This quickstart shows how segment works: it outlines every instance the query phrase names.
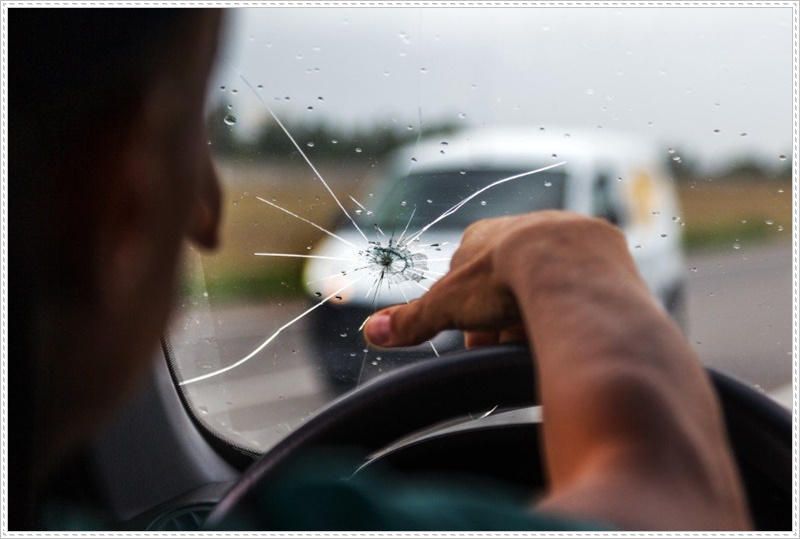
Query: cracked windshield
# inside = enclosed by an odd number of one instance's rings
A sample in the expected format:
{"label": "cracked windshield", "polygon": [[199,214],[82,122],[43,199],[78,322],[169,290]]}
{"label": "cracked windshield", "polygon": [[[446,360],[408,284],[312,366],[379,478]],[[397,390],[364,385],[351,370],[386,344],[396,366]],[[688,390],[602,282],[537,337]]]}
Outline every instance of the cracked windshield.
{"label": "cracked windshield", "polygon": [[362,324],[378,308],[419,298],[445,273],[465,227],[479,219],[554,208],[599,216],[619,226],[652,293],[676,319],[707,365],[721,368],[791,407],[792,47],[791,8],[639,7],[619,8],[265,8],[232,10],[208,102],[208,137],[224,187],[222,249],[212,254],[186,249],[178,307],[167,340],[176,380],[199,423],[230,443],[253,452],[263,452],[337,396],[390,371],[418,361],[433,361],[464,346],[459,332],[444,332],[423,345],[391,351],[368,349],[361,335]]}

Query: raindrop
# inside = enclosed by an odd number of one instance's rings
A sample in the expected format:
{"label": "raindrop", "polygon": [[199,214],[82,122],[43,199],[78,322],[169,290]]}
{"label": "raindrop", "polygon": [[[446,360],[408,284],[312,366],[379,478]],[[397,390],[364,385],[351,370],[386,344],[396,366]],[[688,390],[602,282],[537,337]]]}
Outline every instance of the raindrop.
{"label": "raindrop", "polygon": [[740,134],[740,137],[745,137],[748,135],[746,134],[748,133],[744,132]]}
{"label": "raindrop", "polygon": [[449,144],[447,141],[441,141],[441,143],[439,144],[446,146]]}
{"label": "raindrop", "polygon": [[641,249],[642,246],[637,244],[634,248],[637,249]]}
{"label": "raindrop", "polygon": [[777,192],[780,194],[784,192],[784,189],[780,188],[776,190],[778,191]]}
{"label": "raindrop", "polygon": [[742,247],[741,246],[738,242],[733,244],[733,248],[736,250],[738,250]]}
{"label": "raindrop", "polygon": [[550,181],[545,181],[544,184],[545,187],[550,187],[552,186],[552,182]]}
{"label": "raindrop", "polygon": [[698,270],[698,268],[696,267],[692,267],[691,270],[693,272],[697,272]]}
{"label": "raindrop", "polygon": [[660,215],[660,212],[658,211],[653,211],[652,214],[655,215]]}
{"label": "raindrop", "polygon": [[237,94],[238,92],[238,90],[236,89],[232,89],[231,92],[233,94]]}
{"label": "raindrop", "polygon": [[462,170],[458,172],[461,174],[459,175],[466,175],[467,171],[466,173],[466,170]]}
{"label": "raindrop", "polygon": [[462,112],[458,114],[458,118],[463,119],[467,117],[466,113]]}
{"label": "raindrop", "polygon": [[354,213],[357,215],[361,215],[363,212],[364,211],[360,209],[356,209],[355,211],[354,209]]}
{"label": "raindrop", "polygon": [[316,293],[315,291],[315,296],[317,297],[321,297],[322,293],[321,295],[321,292],[317,291]]}
{"label": "raindrop", "polygon": [[358,148],[355,148],[355,152],[358,153],[362,153],[362,149],[360,147],[356,147]]}
{"label": "raindrop", "polygon": [[383,74],[383,76],[388,77],[390,74],[390,72],[388,71],[384,71]]}
{"label": "raindrop", "polygon": [[784,161],[786,160],[786,156],[784,155],[780,155],[779,158],[779,160]]}
{"label": "raindrop", "polygon": [[321,96],[320,95],[317,99],[320,101],[322,101],[325,99]]}
{"label": "raindrop", "polygon": [[779,225],[777,228],[778,231],[783,231],[783,226]]}
{"label": "raindrop", "polygon": [[407,202],[408,201],[404,200],[400,203],[403,207],[407,206]]}
{"label": "raindrop", "polygon": [[336,295],[335,297],[337,300],[341,300],[344,298],[340,295]]}
{"label": "raindrop", "polygon": [[558,157],[557,154],[554,153],[550,156],[555,159],[556,158]]}
{"label": "raindrop", "polygon": [[331,142],[333,144],[338,144],[338,140],[336,139],[332,139]]}
{"label": "raindrop", "polygon": [[746,219],[742,219],[741,222],[742,224],[746,224],[747,222],[747,220]]}
{"label": "raindrop", "polygon": [[588,95],[592,95],[594,94],[594,90],[590,88],[586,90],[586,94]]}
{"label": "raindrop", "polygon": [[433,202],[432,199],[427,199],[426,202],[430,204]]}
{"label": "raindrop", "polygon": [[226,91],[226,87],[225,86],[221,86],[220,89],[223,93],[224,92]]}
{"label": "raindrop", "polygon": [[412,157],[411,160],[413,162],[417,162],[417,161],[416,157]]}
{"label": "raindrop", "polygon": [[206,415],[208,414],[208,411],[207,407],[202,406],[198,408],[198,410],[201,414]]}
{"label": "raindrop", "polygon": [[340,333],[340,337],[343,338],[345,338],[349,335],[346,333]]}
{"label": "raindrop", "polygon": [[377,366],[378,365],[377,361],[374,361],[374,360],[370,363],[374,366]]}
{"label": "raindrop", "polygon": [[223,120],[225,124],[231,126],[236,124],[237,120],[235,116],[231,115],[226,115]]}
{"label": "raindrop", "polygon": [[411,125],[407,125],[406,128],[409,131],[411,131],[415,128]]}
{"label": "raindrop", "polygon": [[662,233],[661,236],[662,238],[666,238],[669,236],[665,233]]}
{"label": "raindrop", "polygon": [[716,134],[719,134],[720,132],[720,130],[718,129],[714,129],[714,131],[712,131]]}
{"label": "raindrop", "polygon": [[419,69],[422,74],[426,74],[427,73],[427,69],[423,67]]}
{"label": "raindrop", "polygon": [[259,85],[258,84],[257,89],[261,90],[265,87],[263,85]]}
{"label": "raindrop", "polygon": [[482,206],[486,206],[486,204],[487,204],[485,200],[481,200],[483,201],[480,201],[480,205]]}
{"label": "raindrop", "polygon": [[673,154],[675,153],[675,149],[673,148],[668,148],[668,152],[669,154]]}
{"label": "raindrop", "polygon": [[316,145],[315,144],[314,142],[308,142],[307,145],[307,147],[312,148]]}
{"label": "raindrop", "polygon": [[774,223],[775,222],[771,219],[769,219],[764,222],[769,226],[772,226]]}
{"label": "raindrop", "polygon": [[307,109],[308,111],[312,111],[313,110],[313,106],[308,106]]}

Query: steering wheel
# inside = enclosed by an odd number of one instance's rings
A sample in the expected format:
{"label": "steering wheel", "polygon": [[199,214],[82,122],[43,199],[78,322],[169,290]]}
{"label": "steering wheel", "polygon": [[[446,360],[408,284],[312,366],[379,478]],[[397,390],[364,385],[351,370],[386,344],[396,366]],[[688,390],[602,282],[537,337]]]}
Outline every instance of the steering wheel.
{"label": "steering wheel", "polygon": [[[268,483],[305,451],[328,446],[343,446],[361,451],[365,457],[404,436],[443,421],[498,407],[505,408],[529,406],[537,403],[533,364],[526,344],[508,344],[470,349],[414,364],[384,375],[338,398],[284,439],[249,468],[234,487],[219,502],[206,521],[206,527],[215,527],[233,511],[251,501],[251,494],[258,485]],[[717,371],[707,369],[722,405],[729,437],[743,479],[756,529],[792,530],[792,420],[789,412],[761,393]],[[531,459],[539,452],[532,449]]]}

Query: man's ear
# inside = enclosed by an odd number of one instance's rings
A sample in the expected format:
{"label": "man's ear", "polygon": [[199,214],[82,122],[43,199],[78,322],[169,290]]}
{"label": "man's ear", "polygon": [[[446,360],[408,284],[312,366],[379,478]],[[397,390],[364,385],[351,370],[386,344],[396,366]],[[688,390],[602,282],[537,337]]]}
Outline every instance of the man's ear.
{"label": "man's ear", "polygon": [[103,176],[94,180],[106,182],[103,191],[105,196],[98,197],[98,231],[93,249],[96,281],[95,287],[103,307],[114,312],[130,304],[147,277],[149,269],[155,261],[156,251],[153,235],[157,227],[157,206],[158,202],[156,161],[152,153],[152,147],[145,138],[143,128],[127,129],[118,139],[118,144],[107,154],[109,158],[96,170]]}

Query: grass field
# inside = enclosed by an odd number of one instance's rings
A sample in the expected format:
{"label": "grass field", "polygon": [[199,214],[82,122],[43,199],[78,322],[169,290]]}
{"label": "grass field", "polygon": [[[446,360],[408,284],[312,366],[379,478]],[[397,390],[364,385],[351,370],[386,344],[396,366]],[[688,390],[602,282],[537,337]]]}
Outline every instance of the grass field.
{"label": "grass field", "polygon": [[[303,259],[255,257],[254,252],[302,254],[310,251],[325,234],[313,226],[264,203],[258,197],[271,201],[329,230],[333,230],[344,223],[342,211],[304,162],[289,165],[273,166],[254,163],[220,164],[219,169],[223,180],[225,196],[222,232],[222,248],[217,253],[202,256],[207,290],[217,298],[268,295],[275,297],[292,297],[303,293],[301,278]],[[739,178],[723,180],[698,180],[682,183],[679,187],[685,245],[688,251],[729,247],[736,243],[742,244],[791,238],[791,184],[760,182]],[[317,168],[351,214],[357,207],[348,194],[369,208],[369,168],[345,163],[319,163]]]}

